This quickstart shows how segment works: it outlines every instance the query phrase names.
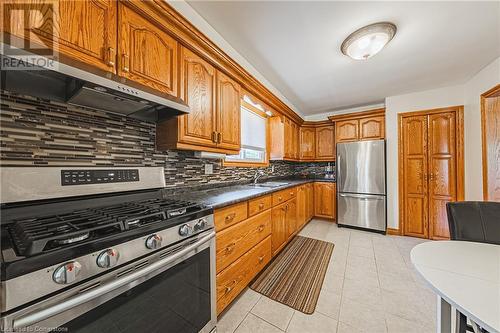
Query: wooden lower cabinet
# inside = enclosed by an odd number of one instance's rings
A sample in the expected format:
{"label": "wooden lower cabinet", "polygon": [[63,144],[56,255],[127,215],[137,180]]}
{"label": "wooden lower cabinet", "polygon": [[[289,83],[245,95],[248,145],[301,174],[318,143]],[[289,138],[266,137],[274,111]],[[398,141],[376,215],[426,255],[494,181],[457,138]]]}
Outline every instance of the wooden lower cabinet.
{"label": "wooden lower cabinet", "polygon": [[271,236],[268,236],[249,251],[231,264],[224,270],[218,274],[216,278],[217,290],[217,314],[221,313],[238,295],[263,268],[268,264],[272,256],[271,247]]}
{"label": "wooden lower cabinet", "polygon": [[297,187],[297,228],[300,230],[305,223],[306,223],[308,218],[307,203],[308,198],[307,193],[308,195],[307,188],[308,183],[303,185]]}
{"label": "wooden lower cabinet", "polygon": [[216,231],[220,231],[246,219],[249,215],[248,213],[247,202],[240,203],[223,208],[215,210],[214,215],[214,219]]}
{"label": "wooden lower cabinet", "polygon": [[286,203],[284,203],[272,208],[272,250],[273,256],[283,248],[287,240],[286,214]]}
{"label": "wooden lower cabinet", "polygon": [[286,204],[286,216],[285,216],[287,232],[287,240],[288,240],[295,235],[296,231],[298,230],[297,221],[297,199],[296,198],[289,200]]}
{"label": "wooden lower cabinet", "polygon": [[263,239],[271,234],[271,209],[264,212],[217,233],[216,240],[216,262],[217,272],[221,271]]}
{"label": "wooden lower cabinet", "polygon": [[321,217],[331,219],[335,219],[336,215],[336,207],[335,209],[336,201],[336,184],[332,182],[314,182],[314,195],[315,211],[314,216]]}
{"label": "wooden lower cabinet", "polygon": [[315,202],[314,195],[314,183],[310,183],[306,184],[306,209],[307,221],[310,221],[314,216],[314,212],[315,208],[314,203]]}

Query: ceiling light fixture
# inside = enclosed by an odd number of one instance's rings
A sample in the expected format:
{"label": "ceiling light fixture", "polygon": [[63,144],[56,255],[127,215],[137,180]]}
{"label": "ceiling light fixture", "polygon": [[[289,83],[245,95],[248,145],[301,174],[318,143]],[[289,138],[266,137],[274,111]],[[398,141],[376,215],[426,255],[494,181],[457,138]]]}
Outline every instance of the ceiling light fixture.
{"label": "ceiling light fixture", "polygon": [[342,53],[356,60],[364,60],[373,56],[382,50],[387,43],[389,43],[396,33],[397,29],[393,23],[387,22],[379,22],[360,28],[348,36],[341,45],[341,49]]}

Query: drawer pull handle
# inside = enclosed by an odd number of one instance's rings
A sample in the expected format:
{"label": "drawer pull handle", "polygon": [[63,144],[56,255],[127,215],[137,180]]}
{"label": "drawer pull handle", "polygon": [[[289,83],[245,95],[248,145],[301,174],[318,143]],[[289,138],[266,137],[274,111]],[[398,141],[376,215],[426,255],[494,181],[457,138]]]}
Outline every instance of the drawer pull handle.
{"label": "drawer pull handle", "polygon": [[114,48],[110,47],[109,47],[107,51],[108,51],[107,58],[107,64],[108,66],[113,67],[115,65],[115,61],[116,55]]}
{"label": "drawer pull handle", "polygon": [[236,283],[236,280],[232,280],[234,281],[231,281],[231,284],[225,287],[225,294],[229,293],[233,288]]}
{"label": "drawer pull handle", "polygon": [[258,256],[259,263],[262,263],[264,259],[264,256],[260,256],[259,258]]}
{"label": "drawer pull handle", "polygon": [[294,196],[294,192],[290,192],[290,196]]}
{"label": "drawer pull handle", "polygon": [[262,210],[264,207],[264,203],[260,203],[259,205],[259,209]]}
{"label": "drawer pull handle", "polygon": [[130,71],[129,64],[129,56],[127,54],[123,54],[122,59],[123,57],[123,63],[122,65],[123,71],[128,73]]}
{"label": "drawer pull handle", "polygon": [[231,214],[226,216],[225,219],[226,222],[230,222],[231,221],[235,218],[236,214],[237,213],[233,213]]}
{"label": "drawer pull handle", "polygon": [[281,201],[284,199],[280,196],[279,198],[278,196],[278,200]]}
{"label": "drawer pull handle", "polygon": [[259,232],[262,232],[264,230],[265,226],[266,225],[261,224],[258,229]]}
{"label": "drawer pull handle", "polygon": [[231,253],[234,249],[235,243],[230,243],[225,249],[226,254],[227,254]]}

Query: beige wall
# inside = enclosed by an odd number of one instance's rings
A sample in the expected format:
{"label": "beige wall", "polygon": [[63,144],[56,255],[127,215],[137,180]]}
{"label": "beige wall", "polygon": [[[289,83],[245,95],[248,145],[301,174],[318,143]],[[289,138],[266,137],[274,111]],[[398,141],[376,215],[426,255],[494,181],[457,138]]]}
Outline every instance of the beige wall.
{"label": "beige wall", "polygon": [[480,110],[480,95],[500,82],[500,58],[497,58],[464,84],[402,95],[387,97],[385,102],[386,106],[387,165],[388,224],[388,228],[398,228],[399,215],[398,210],[398,130],[397,117],[399,113],[431,109],[459,105],[464,105],[464,134],[465,156],[465,200],[482,200],[482,180]]}

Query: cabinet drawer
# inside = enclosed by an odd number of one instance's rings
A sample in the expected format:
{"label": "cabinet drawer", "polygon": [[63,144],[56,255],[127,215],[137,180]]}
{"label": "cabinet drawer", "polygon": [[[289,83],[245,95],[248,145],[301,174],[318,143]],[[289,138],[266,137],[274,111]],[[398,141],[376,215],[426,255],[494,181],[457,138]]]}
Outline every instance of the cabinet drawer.
{"label": "cabinet drawer", "polygon": [[218,233],[216,237],[216,260],[217,272],[221,271],[246,252],[251,248],[261,241],[271,233],[271,211],[268,210],[249,219],[226,229]]}
{"label": "cabinet drawer", "polygon": [[251,200],[249,200],[248,205],[248,214],[249,216],[253,216],[261,212],[270,208],[271,208],[272,204],[272,196],[270,195],[266,195],[268,196],[264,196]]}
{"label": "cabinet drawer", "polygon": [[220,314],[248,284],[269,262],[271,258],[271,237],[268,236],[240,258],[218,274],[216,279],[217,289],[217,314]]}
{"label": "cabinet drawer", "polygon": [[273,206],[275,206],[284,202],[296,196],[296,189],[295,187],[277,192],[272,195],[272,202]]}
{"label": "cabinet drawer", "polygon": [[216,231],[220,231],[239,222],[244,220],[248,218],[247,207],[247,201],[241,203],[220,209],[215,210],[214,216]]}

